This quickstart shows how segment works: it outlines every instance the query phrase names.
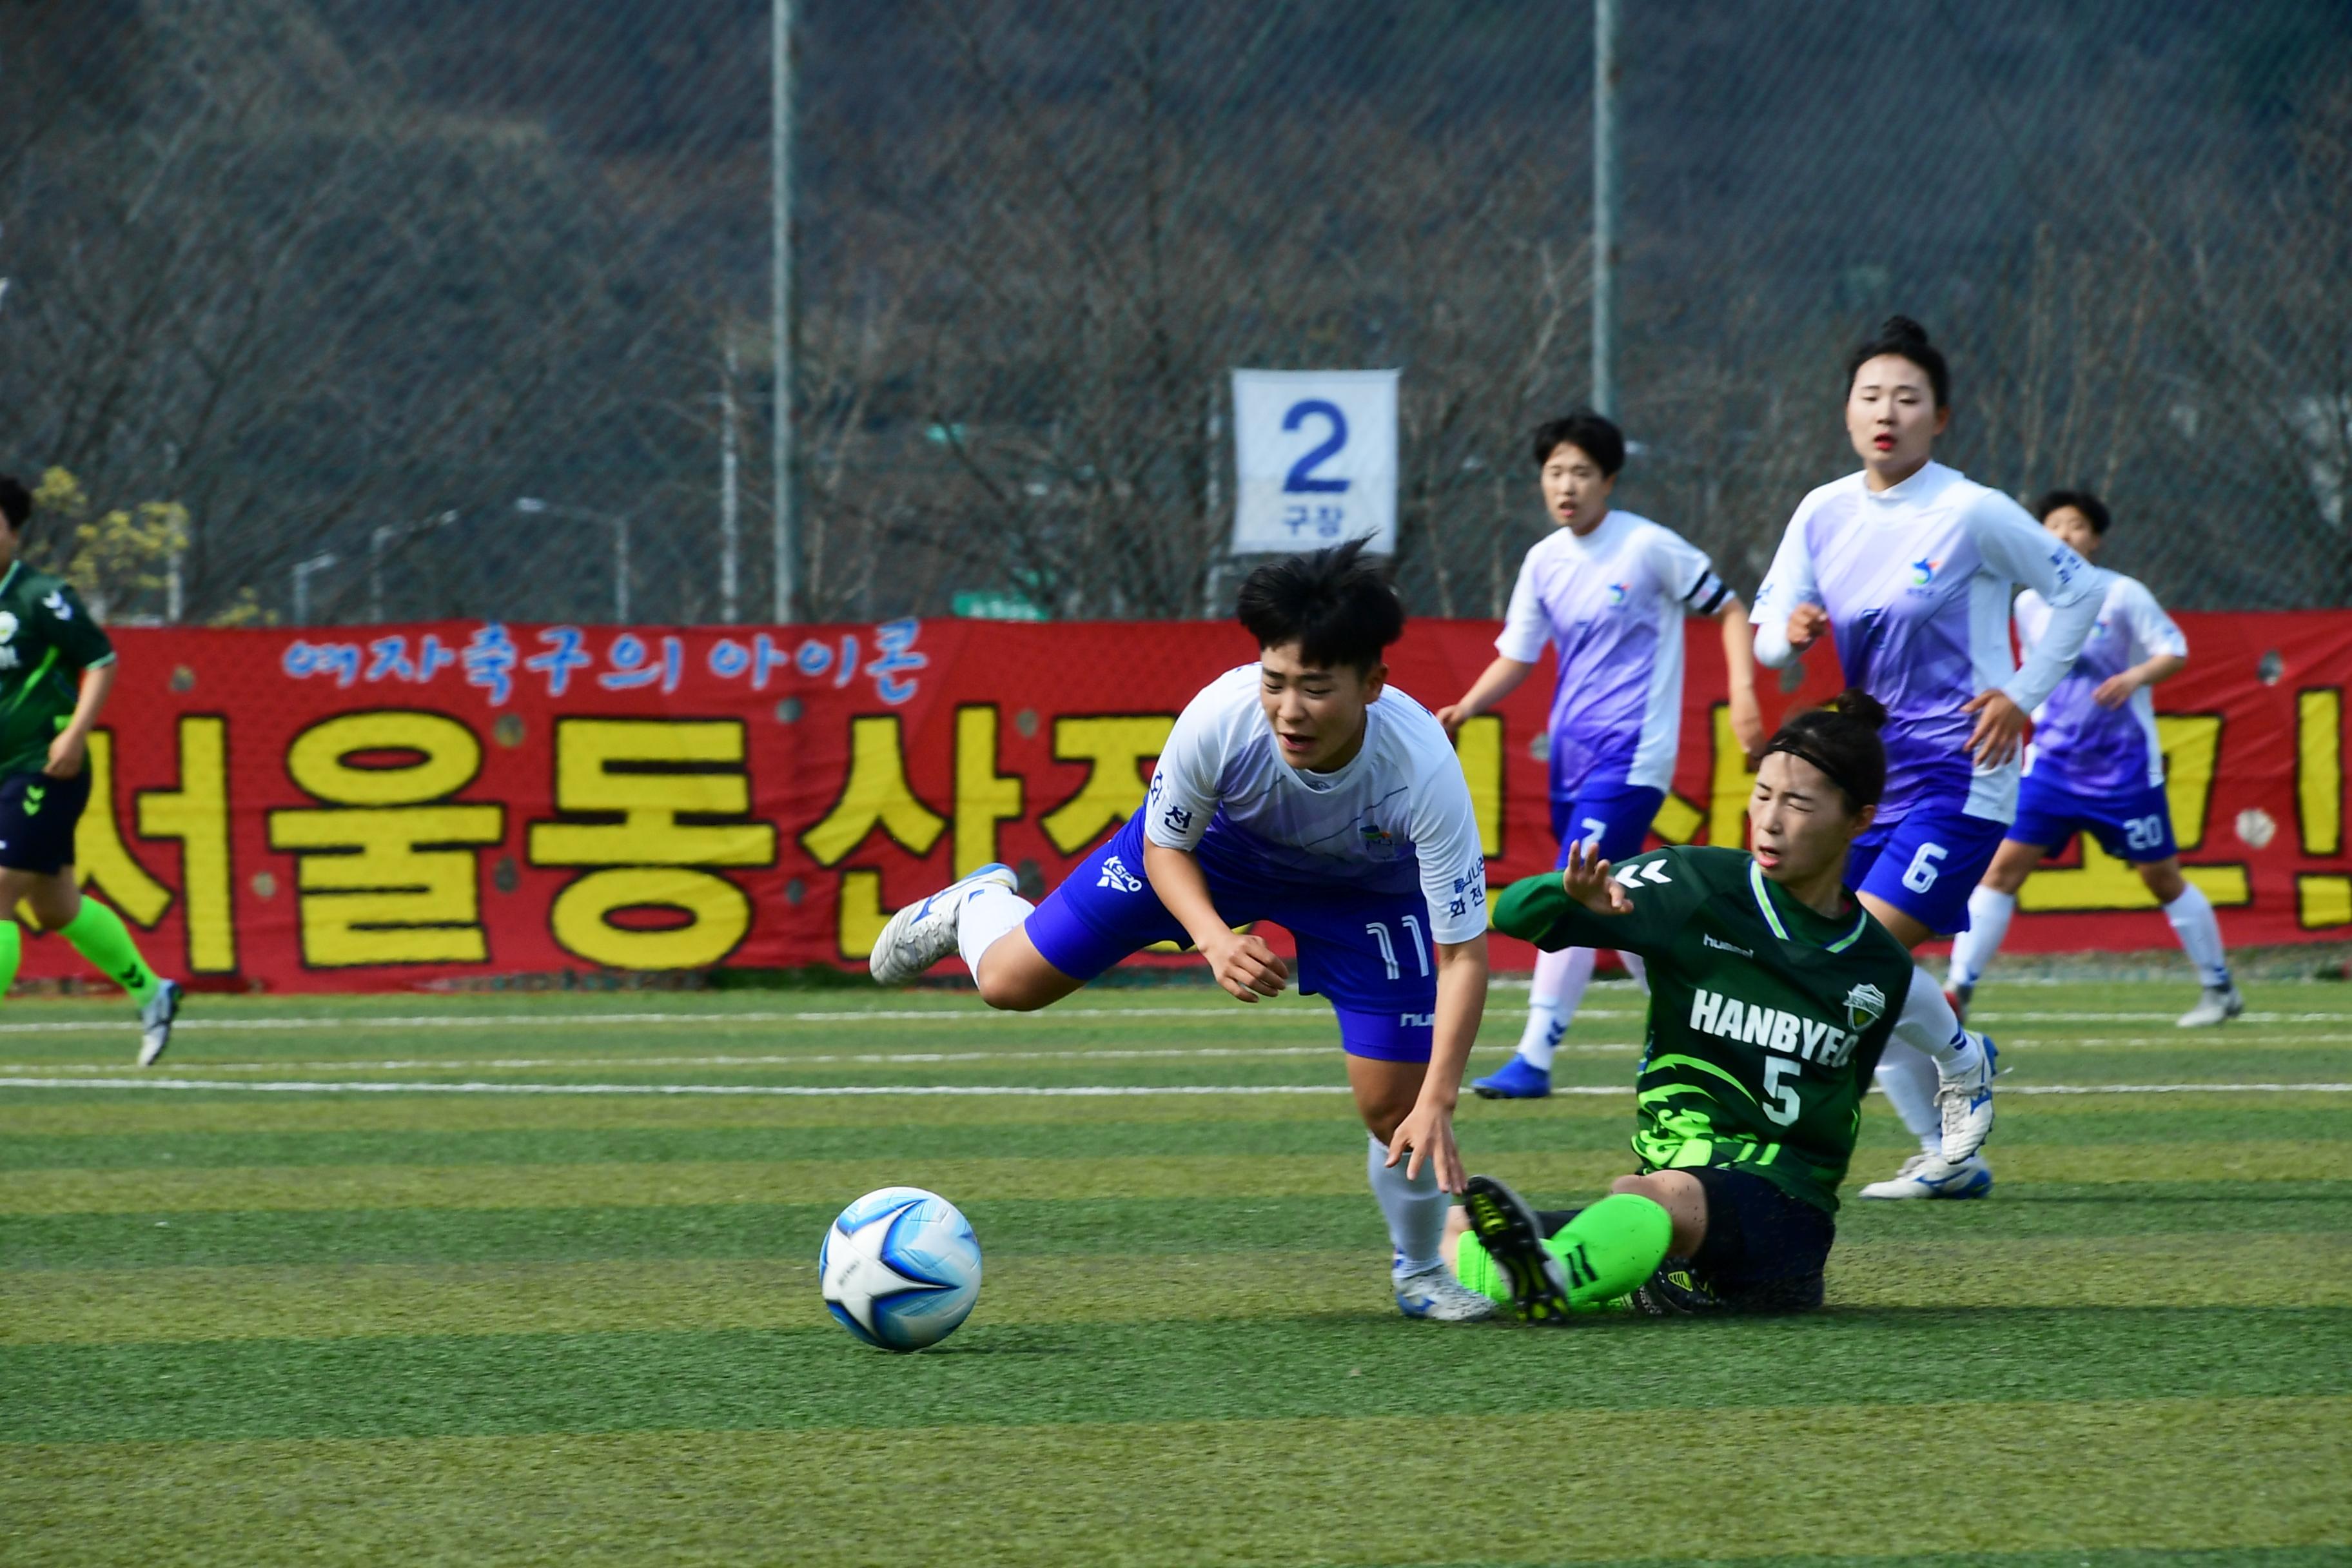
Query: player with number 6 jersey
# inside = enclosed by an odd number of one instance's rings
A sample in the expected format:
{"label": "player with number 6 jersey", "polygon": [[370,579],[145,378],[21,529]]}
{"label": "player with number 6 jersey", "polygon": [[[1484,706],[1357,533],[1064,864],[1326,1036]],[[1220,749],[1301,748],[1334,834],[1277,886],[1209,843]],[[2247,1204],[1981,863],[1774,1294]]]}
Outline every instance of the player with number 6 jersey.
{"label": "player with number 6 jersey", "polygon": [[[1887,792],[1872,829],[1855,840],[1848,874],[1862,902],[1907,949],[1968,927],[1969,898],[2016,813],[2020,754],[2027,719],[2071,668],[2098,613],[2088,566],[2009,498],[1932,460],[1933,442],[1949,422],[1949,374],[1943,357],[1916,323],[1896,316],[1847,357],[1847,426],[1864,470],[1811,492],[1796,510],[1756,599],[1755,658],[1769,667],[1784,668],[1832,632],[1846,685],[1867,691],[1886,706]],[[1883,1056],[1876,1078],[1920,1146],[1895,1176],[1863,1189],[1868,1198],[1967,1198],[1989,1193],[1993,1174],[1980,1158],[1957,1168],[1941,1160],[1934,1071],[1927,1059],[1897,1040]],[[2007,610],[2019,585],[2037,590],[2052,609],[2048,629],[2021,669],[2011,656]]]}
{"label": "player with number 6 jersey", "polygon": [[1769,742],[1749,803],[1753,848],[1667,847],[1612,866],[1576,846],[1563,873],[1517,881],[1496,900],[1496,928],[1549,949],[1578,942],[1629,947],[1647,959],[1651,1000],[1639,1077],[1633,1151],[1642,1167],[1589,1208],[1547,1221],[1492,1178],[1473,1178],[1454,1262],[1464,1284],[1512,1300],[1522,1317],[1548,1321],[1628,1297],[1649,1311],[1790,1311],[1819,1306],[1841,1184],[1854,1147],[1862,1099],[1874,1063],[1898,1030],[1937,1062],[1945,1155],[1969,1159],[1991,1128],[1991,1042],[1967,1034],[1906,950],[1843,886],[1850,845],[1870,825],[1885,772],[1874,729],[1885,710],[1867,695],[1849,691],[1833,708],[1797,715]]}
{"label": "player with number 6 jersey", "polygon": [[1357,1107],[1369,1132],[1368,1176],[1390,1227],[1394,1299],[1409,1317],[1465,1321],[1492,1315],[1492,1302],[1455,1283],[1440,1258],[1448,1197],[1465,1181],[1451,1124],[1461,1078],[1483,1011],[1487,973],[1485,863],[1466,779],[1436,718],[1387,682],[1382,651],[1402,633],[1403,609],[1355,542],[1259,568],[1241,586],[1238,616],[1260,645],[1260,661],[1220,675],[1186,705],[1158,760],[1143,810],[1084,860],[1039,906],[1018,897],[1009,869],[989,866],[894,916],[878,937],[870,965],[878,983],[898,984],[960,951],[990,1005],[1026,1012],[1061,1000],[1121,960],[1160,942],[1190,942],[1227,992],[1246,1004],[1281,994],[1291,964],[1244,927],[1262,920],[1286,927],[1297,941],[1299,989],[1332,999]]}

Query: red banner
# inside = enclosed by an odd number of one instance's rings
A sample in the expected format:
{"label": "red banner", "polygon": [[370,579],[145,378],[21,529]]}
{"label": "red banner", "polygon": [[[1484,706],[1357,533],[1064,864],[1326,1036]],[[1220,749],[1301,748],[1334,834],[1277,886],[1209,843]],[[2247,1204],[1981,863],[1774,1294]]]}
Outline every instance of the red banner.
{"label": "red banner", "polygon": [[[91,752],[96,788],[77,846],[84,879],[137,925],[156,965],[203,983],[277,990],[373,989],[571,971],[856,963],[888,910],[990,859],[1013,863],[1033,888],[1049,886],[1140,802],[1150,763],[1181,705],[1210,678],[1255,653],[1232,625],[906,622],[819,628],[629,630],[454,624],[299,631],[121,630],[123,675]],[[2193,646],[2189,669],[2157,692],[2177,831],[2187,865],[2237,945],[2352,936],[2352,863],[2345,854],[2346,685],[2352,680],[2352,613],[2179,616]],[[1463,733],[1461,749],[1498,882],[1552,863],[1541,746],[1549,680],[1539,677]],[[2010,945],[2028,951],[2164,947],[2172,938],[2136,876],[2081,845],[2028,883]],[[1749,778],[1727,734],[1717,628],[1694,623],[1681,763],[1655,831],[1671,841],[1738,842]],[[1417,621],[1393,654],[1392,681],[1433,707],[1458,697],[1491,656],[1491,623]],[[1802,681],[1782,690],[1766,671],[1768,716],[1835,689],[1833,660],[1817,655]],[[62,942],[30,947],[27,977],[83,973]],[[1505,941],[1497,963],[1524,966],[1531,950]]]}

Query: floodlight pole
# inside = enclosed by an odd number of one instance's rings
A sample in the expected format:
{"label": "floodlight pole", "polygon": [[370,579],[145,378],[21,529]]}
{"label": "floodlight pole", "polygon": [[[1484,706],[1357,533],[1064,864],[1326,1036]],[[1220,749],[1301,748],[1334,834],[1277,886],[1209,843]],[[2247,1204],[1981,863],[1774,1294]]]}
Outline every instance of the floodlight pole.
{"label": "floodlight pole", "polygon": [[772,326],[773,365],[772,477],[773,620],[782,625],[793,621],[798,602],[800,552],[794,477],[792,217],[793,130],[793,0],[772,0]]}
{"label": "floodlight pole", "polygon": [[1617,375],[1619,274],[1622,258],[1619,138],[1620,118],[1619,0],[1594,0],[1593,226],[1591,287],[1591,405],[1601,414],[1614,419],[1619,412]]}
{"label": "floodlight pole", "polygon": [[733,333],[729,331],[724,347],[720,398],[721,440],[720,463],[720,527],[721,542],[719,595],[721,621],[727,625],[740,621],[740,448],[736,389],[738,357]]}

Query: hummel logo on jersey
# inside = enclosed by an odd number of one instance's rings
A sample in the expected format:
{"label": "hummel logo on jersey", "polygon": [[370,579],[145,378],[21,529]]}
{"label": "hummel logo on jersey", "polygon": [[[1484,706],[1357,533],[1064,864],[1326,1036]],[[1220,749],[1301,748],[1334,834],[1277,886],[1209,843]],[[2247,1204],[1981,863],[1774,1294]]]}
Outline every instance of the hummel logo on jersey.
{"label": "hummel logo on jersey", "polygon": [[1715,938],[1711,933],[1703,933],[1703,946],[1753,958],[1752,951]]}
{"label": "hummel logo on jersey", "polygon": [[1434,1013],[1423,1014],[1405,1013],[1399,1016],[1400,1027],[1434,1027]]}
{"label": "hummel logo on jersey", "polygon": [[61,621],[69,620],[73,617],[72,608],[63,598],[61,590],[56,590],[42,599],[41,604]]}
{"label": "hummel logo on jersey", "polygon": [[1691,1029],[1832,1068],[1843,1067],[1860,1040],[1859,1034],[1843,1031],[1833,1025],[1700,988],[1695,990],[1689,1023]]}
{"label": "hummel logo on jersey", "polygon": [[1645,882],[1654,885],[1668,885],[1674,880],[1665,871],[1664,862],[1653,860],[1645,864],[1630,864],[1618,868],[1612,874],[1612,879],[1629,889],[1637,889]]}
{"label": "hummel logo on jersey", "polygon": [[1100,868],[1097,886],[1128,892],[1141,891],[1145,884],[1125,867],[1121,857],[1112,856],[1105,860]]}

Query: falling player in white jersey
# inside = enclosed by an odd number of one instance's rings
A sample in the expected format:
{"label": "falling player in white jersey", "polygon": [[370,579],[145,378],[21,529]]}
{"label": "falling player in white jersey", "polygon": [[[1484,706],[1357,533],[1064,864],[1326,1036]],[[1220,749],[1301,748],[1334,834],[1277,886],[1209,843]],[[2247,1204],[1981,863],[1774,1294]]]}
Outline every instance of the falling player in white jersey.
{"label": "falling player in white jersey", "polygon": [[[1610,504],[1627,450],[1620,427],[1596,412],[1580,409],[1536,429],[1532,447],[1547,509],[1559,526],[1526,554],[1494,659],[1459,700],[1437,712],[1449,735],[1503,700],[1528,678],[1548,642],[1556,649],[1557,680],[1548,727],[1550,810],[1562,867],[1572,845],[1616,862],[1639,853],[1675,769],[1682,710],[1685,617],[1709,616],[1721,621],[1729,676],[1730,721],[1744,749],[1753,752],[1765,740],[1754,689],[1746,605],[1713,571],[1707,556],[1669,529]],[[1549,1095],[1552,1059],[1594,971],[1594,950],[1571,947],[1538,954],[1531,985],[1529,1016],[1515,1058],[1473,1088],[1485,1098],[1528,1099]],[[1627,967],[1639,974],[1641,960],[1626,953]]]}
{"label": "falling player in white jersey", "polygon": [[[1885,705],[1886,793],[1871,828],[1854,840],[1846,872],[1858,899],[1907,949],[1969,926],[1969,899],[2016,814],[2020,754],[2028,717],[2071,668],[2098,612],[2087,564],[2008,497],[1933,460],[1933,445],[1950,419],[1949,368],[1917,322],[1895,316],[1846,358],[1846,422],[1864,469],[1813,491],[1797,507],[1756,601],[1756,658],[1780,668],[1830,633],[1846,681]],[[1993,1173],[1980,1155],[1956,1165],[1943,1159],[1935,1068],[1927,1057],[1897,1038],[1883,1053],[1875,1077],[1921,1147],[1893,1178],[1864,1187],[1862,1198],[1970,1198],[1990,1192]],[[2008,609],[2016,586],[2036,588],[2053,609],[2047,632],[2020,668],[2011,658]]]}
{"label": "falling player in white jersey", "polygon": [[1228,994],[1247,1004],[1282,992],[1292,967],[1260,937],[1234,928],[1268,920],[1295,936],[1301,992],[1331,997],[1357,1106],[1370,1134],[1368,1173],[1392,1239],[1391,1280],[1399,1308],[1410,1316],[1463,1321],[1493,1315],[1493,1303],[1456,1283],[1440,1258],[1449,1199],[1466,1181],[1451,1125],[1462,1074],[1482,1016],[1488,969],[1484,859],[1467,784],[1442,727],[1420,703],[1387,684],[1383,650],[1402,633],[1403,609],[1356,542],[1257,568],[1239,590],[1239,620],[1259,641],[1261,659],[1214,679],[1185,707],[1157,762],[1144,809],[1087,858],[1037,907],[1018,897],[1009,869],[992,865],[896,913],[878,938],[870,964],[878,983],[901,984],[959,951],[990,1006],[1023,1012],[1051,1005],[1131,954],[1161,941],[1190,942]]}
{"label": "falling player in white jersey", "polygon": [[[2147,589],[2136,579],[2101,569],[2098,619],[2072,668],[2037,710],[2014,822],[1969,900],[1969,925],[1956,938],[1947,994],[1964,1015],[1974,988],[1996,955],[2016,909],[2018,891],[2042,858],[2086,830],[2111,854],[2130,863],[2161,907],[2200,978],[2203,992],[2196,1006],[2178,1021],[2181,1027],[2215,1026],[2242,1013],[2245,1005],[2230,974],[2217,918],[2208,897],[2182,876],[2164,784],[2164,763],[2149,688],[2178,674],[2188,664],[2188,641]],[[2087,559],[2101,550],[2112,521],[2095,494],[2055,489],[2034,508],[2046,530]],[[2052,612],[2039,595],[2030,590],[2020,596],[2013,611],[2020,644],[2030,652],[2046,634]]]}

